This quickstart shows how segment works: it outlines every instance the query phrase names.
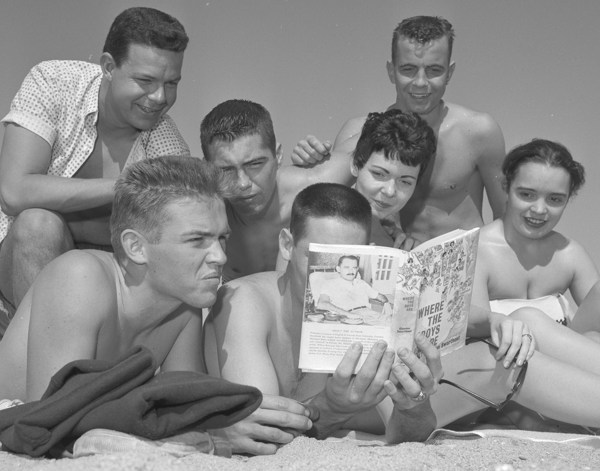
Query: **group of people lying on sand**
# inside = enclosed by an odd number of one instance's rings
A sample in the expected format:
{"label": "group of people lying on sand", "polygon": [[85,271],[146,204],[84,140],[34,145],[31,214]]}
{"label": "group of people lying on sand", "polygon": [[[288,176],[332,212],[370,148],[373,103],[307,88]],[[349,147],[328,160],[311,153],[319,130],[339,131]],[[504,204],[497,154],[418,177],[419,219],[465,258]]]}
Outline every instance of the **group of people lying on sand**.
{"label": "group of people lying on sand", "polygon": [[[255,386],[264,394],[261,406],[249,417],[222,431],[236,453],[269,454],[301,433],[321,438],[353,430],[385,436],[389,443],[424,439],[435,429],[491,407],[501,411],[510,403],[513,423],[531,427],[533,414],[571,424],[600,428],[600,367],[590,360],[600,355],[598,310],[599,274],[593,262],[579,243],[553,231],[568,203],[584,182],[584,169],[562,144],[540,138],[513,148],[506,156],[501,130],[491,117],[442,100],[455,65],[450,58],[454,34],[450,23],[434,16],[404,19],[394,31],[388,74],[396,89],[396,101],[385,111],[347,121],[332,145],[309,135],[293,149],[293,165],[284,165],[268,111],[257,103],[236,99],[219,104],[201,122],[202,159],[193,157],[166,112],[175,101],[187,36],[178,20],[150,8],[131,8],[119,15],[111,27],[99,65],[44,63],[31,70],[4,121],[6,128],[0,159],[0,226],[4,237],[0,251],[0,281],[6,330],[0,344],[0,397],[33,402],[42,396],[53,374],[70,361],[81,359],[116,359],[135,344],[150,349],[162,371],[205,371],[233,382]],[[423,358],[406,349],[395,351],[383,342],[375,343],[362,367],[354,374],[363,346],[353,343],[332,375],[299,372],[298,356],[309,243],[383,245],[408,248],[454,229],[481,227],[468,334],[474,341],[441,359],[438,350],[421,334],[415,340]],[[87,114],[78,125],[54,110],[74,106],[28,98],[55,95],[53,88],[85,82],[79,104]],[[484,188],[496,220],[484,226],[481,216]],[[564,296],[568,290],[579,308],[570,308]],[[44,113],[31,106],[50,107]]]}

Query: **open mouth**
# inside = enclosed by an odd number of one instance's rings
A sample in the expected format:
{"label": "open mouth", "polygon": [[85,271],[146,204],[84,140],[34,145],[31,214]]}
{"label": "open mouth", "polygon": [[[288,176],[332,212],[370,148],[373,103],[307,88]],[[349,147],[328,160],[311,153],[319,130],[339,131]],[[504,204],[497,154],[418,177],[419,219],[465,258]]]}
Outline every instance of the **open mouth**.
{"label": "open mouth", "polygon": [[419,94],[415,93],[411,93],[410,96],[415,99],[418,100],[423,100],[428,98],[431,94],[429,93],[425,93]]}
{"label": "open mouth", "polygon": [[374,202],[375,206],[382,209],[387,209],[391,207],[393,205],[390,203],[388,203],[377,200],[372,201]]}
{"label": "open mouth", "polygon": [[542,227],[547,221],[543,219],[534,218],[530,217],[524,217],[526,224],[532,227],[537,228]]}
{"label": "open mouth", "polygon": [[162,108],[157,108],[159,109],[147,107],[139,104],[137,105],[140,110],[146,114],[148,114],[152,115],[160,113],[162,110]]}

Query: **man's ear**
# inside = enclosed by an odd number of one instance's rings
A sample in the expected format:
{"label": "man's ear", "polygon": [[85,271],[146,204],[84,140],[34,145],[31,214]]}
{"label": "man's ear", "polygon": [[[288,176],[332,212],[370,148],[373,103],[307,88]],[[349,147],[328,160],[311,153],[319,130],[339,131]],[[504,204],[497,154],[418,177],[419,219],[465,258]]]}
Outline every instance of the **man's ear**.
{"label": "man's ear", "polygon": [[281,256],[284,260],[289,262],[291,258],[291,255],[293,251],[294,243],[293,237],[289,229],[283,227],[279,234],[279,251]]}
{"label": "man's ear", "polygon": [[350,165],[350,170],[353,177],[357,178],[359,170],[356,165],[352,162]]}
{"label": "man's ear", "polygon": [[112,75],[114,71],[117,67],[116,63],[112,55],[107,52],[103,52],[100,58],[100,64],[103,75],[103,77],[109,81],[113,80],[112,79]]}
{"label": "man's ear", "polygon": [[276,154],[277,166],[280,167],[281,165],[282,160],[283,156],[282,146],[281,143],[276,143]]}
{"label": "man's ear", "polygon": [[387,61],[386,66],[387,72],[389,79],[392,84],[395,84],[395,69],[394,65],[392,61]]}
{"label": "man's ear", "polygon": [[450,63],[449,67],[448,72],[445,83],[448,84],[454,72],[456,63],[454,61]]}
{"label": "man's ear", "polygon": [[134,263],[138,265],[146,264],[147,260],[146,246],[147,242],[146,238],[138,232],[132,229],[126,229],[121,234],[121,243],[126,256]]}

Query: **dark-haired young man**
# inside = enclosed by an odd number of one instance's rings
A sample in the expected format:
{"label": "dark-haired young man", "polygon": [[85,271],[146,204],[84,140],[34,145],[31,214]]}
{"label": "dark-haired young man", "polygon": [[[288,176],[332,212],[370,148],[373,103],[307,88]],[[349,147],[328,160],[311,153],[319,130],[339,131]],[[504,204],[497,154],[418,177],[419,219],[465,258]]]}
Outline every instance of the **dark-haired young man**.
{"label": "dark-haired young man", "polygon": [[278,252],[278,237],[281,229],[289,226],[292,203],[299,191],[313,183],[322,182],[334,182],[348,185],[354,180],[349,171],[350,158],[331,159],[312,168],[290,166],[280,166],[282,154],[281,145],[276,142],[272,120],[268,111],[262,105],[247,100],[233,99],[221,103],[211,110],[204,118],[201,125],[201,143],[205,158],[219,167],[234,180],[232,194],[227,201],[227,212],[232,234],[227,246],[228,261],[224,269],[223,277],[224,281],[259,272],[275,269]]}
{"label": "dark-haired young man", "polygon": [[0,241],[0,299],[9,312],[0,312],[0,335],[38,272],[51,260],[74,247],[98,246],[110,251],[110,238],[108,225],[115,181],[125,166],[133,162],[162,155],[188,155],[189,149],[167,112],[175,102],[188,37],[180,22],[164,12],[150,8],[138,7],[127,9],[117,16],[108,33],[99,65],[80,61],[45,61],[32,68],[12,102],[10,112],[2,120],[6,127],[0,158]]}
{"label": "dark-haired young man", "polygon": [[[391,61],[387,63],[388,76],[396,91],[396,101],[388,107],[418,113],[431,127],[437,136],[437,150],[433,163],[421,178],[411,199],[400,213],[402,226],[407,238],[403,248],[409,249],[416,244],[458,228],[468,229],[482,225],[482,209],[484,188],[495,219],[502,215],[505,199],[501,185],[501,165],[505,155],[505,146],[501,129],[491,116],[442,100],[456,65],[451,59],[454,32],[451,24],[443,18],[427,16],[416,16],[402,21],[393,32]],[[365,117],[351,119],[345,123],[335,139],[332,152],[349,155],[355,148]],[[292,159],[295,163],[320,161],[331,149],[313,136],[309,136],[300,142],[293,151]]]}
{"label": "dark-haired young man", "polygon": [[[354,370],[363,350],[360,344],[352,344],[333,375],[302,373],[298,370],[298,359],[309,242],[363,245],[369,242],[371,226],[371,208],[367,200],[355,190],[340,184],[322,183],[308,186],[298,194],[293,204],[290,227],[282,229],[279,239],[280,249],[288,264],[285,273],[274,271],[258,273],[231,281],[219,289],[217,300],[205,325],[206,336],[205,351],[210,373],[239,383],[253,385],[264,393],[309,403],[311,408],[319,411],[311,434],[321,438],[334,434],[341,428],[382,434],[382,421],[373,414],[374,407],[390,394],[396,407],[385,419],[387,440],[391,442],[425,439],[435,425],[436,420],[428,401],[421,402],[424,396],[433,393],[442,372],[438,350],[423,337],[417,340],[427,359],[426,363],[420,362],[412,352],[402,351],[402,361],[411,368],[415,376],[409,376],[408,371],[393,364],[396,353],[383,342],[379,342],[373,347],[361,369],[354,375]],[[262,423],[254,444],[257,453],[274,452],[278,442],[291,430],[283,431],[276,425],[286,413],[273,411]],[[231,438],[243,433],[242,425],[235,425],[228,430]],[[402,387],[395,388],[388,379],[392,371]],[[216,340],[217,358],[213,349],[211,340]]]}

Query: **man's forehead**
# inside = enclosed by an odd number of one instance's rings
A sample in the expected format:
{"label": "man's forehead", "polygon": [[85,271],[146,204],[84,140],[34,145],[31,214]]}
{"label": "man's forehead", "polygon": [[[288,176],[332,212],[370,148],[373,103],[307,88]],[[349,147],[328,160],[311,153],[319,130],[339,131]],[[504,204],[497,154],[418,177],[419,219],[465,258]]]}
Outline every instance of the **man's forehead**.
{"label": "man's forehead", "polygon": [[358,262],[355,258],[345,257],[344,257],[341,262],[342,267],[343,266],[347,266],[354,267],[358,266]]}
{"label": "man's forehead", "polygon": [[435,39],[423,42],[415,38],[411,38],[400,36],[398,39],[397,56],[400,56],[403,48],[408,48],[416,57],[420,59],[424,57],[426,53],[435,49],[445,49],[447,55],[449,52],[449,47],[448,38],[445,36]]}
{"label": "man's forehead", "polygon": [[208,147],[208,154],[207,159],[214,163],[244,160],[249,160],[260,156],[275,157],[272,152],[265,143],[263,138],[258,134],[244,135],[231,140],[221,139],[217,137],[212,140]]}
{"label": "man's forehead", "polygon": [[366,244],[367,232],[363,226],[353,221],[337,217],[317,217],[309,216],[306,220],[306,227],[304,239],[311,243],[354,244]]}

